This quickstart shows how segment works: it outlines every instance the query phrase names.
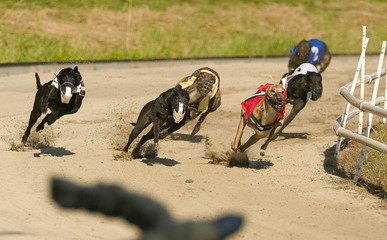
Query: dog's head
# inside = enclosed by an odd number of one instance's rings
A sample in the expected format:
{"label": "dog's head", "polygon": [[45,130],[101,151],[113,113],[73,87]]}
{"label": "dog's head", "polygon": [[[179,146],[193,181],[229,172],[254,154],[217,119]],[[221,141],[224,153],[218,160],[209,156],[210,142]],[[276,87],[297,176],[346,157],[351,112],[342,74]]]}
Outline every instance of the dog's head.
{"label": "dog's head", "polygon": [[267,99],[270,105],[271,106],[278,112],[282,112],[284,109],[286,104],[287,98],[286,93],[284,89],[282,84],[276,84],[274,85],[268,86],[265,92],[265,96]]}
{"label": "dog's head", "polygon": [[173,109],[173,116],[175,123],[178,123],[182,121],[187,111],[187,107],[189,102],[189,93],[183,89],[182,88],[180,85],[178,85],[174,88],[174,92],[175,90],[176,94],[174,94],[171,100]]}
{"label": "dog's head", "polygon": [[311,100],[315,101],[321,97],[322,95],[323,88],[322,83],[322,78],[320,73],[312,72],[307,72],[306,77],[306,79],[308,86],[309,91],[313,94],[312,95]]}
{"label": "dog's head", "polygon": [[215,75],[208,72],[209,71],[204,71],[196,70],[193,75],[196,77],[196,81],[197,89],[201,95],[202,96],[206,96],[211,90],[212,92],[213,85],[216,82]]}
{"label": "dog's head", "polygon": [[300,64],[307,62],[308,59],[310,55],[310,51],[312,47],[312,44],[308,41],[304,39],[305,40],[300,41],[296,47],[297,49],[290,57],[288,65],[289,72],[293,72]]}
{"label": "dog's head", "polygon": [[61,98],[63,103],[67,103],[69,102],[76,87],[80,85],[82,80],[82,77],[79,71],[77,66],[75,66],[74,69],[70,68],[66,68],[61,70],[57,75],[56,77],[59,84],[59,88],[61,93]]}

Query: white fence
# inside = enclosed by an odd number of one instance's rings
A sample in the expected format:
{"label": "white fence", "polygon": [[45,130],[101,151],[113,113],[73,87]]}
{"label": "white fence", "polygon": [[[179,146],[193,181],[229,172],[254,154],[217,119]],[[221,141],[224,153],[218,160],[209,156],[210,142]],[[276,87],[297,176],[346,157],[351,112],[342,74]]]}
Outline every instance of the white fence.
{"label": "white fence", "polygon": [[[363,36],[362,51],[353,81],[340,88],[339,92],[347,102],[347,105],[344,114],[334,122],[334,129],[338,138],[335,153],[335,159],[337,161],[343,137],[359,142],[363,145],[356,172],[353,181],[356,185],[359,178],[361,170],[364,160],[367,146],[387,154],[387,145],[370,138],[370,134],[372,126],[373,114],[383,117],[383,123],[386,123],[387,115],[387,80],[386,69],[382,70],[383,61],[385,56],[386,46],[387,41],[383,41],[377,70],[378,71],[370,75],[365,75],[364,71],[365,67],[365,54],[369,39],[366,36],[366,27],[363,25]],[[357,115],[359,115],[358,133],[345,129],[347,121]],[[371,82],[374,81],[374,85],[372,99],[368,102],[364,100],[364,85]],[[386,75],[385,96],[376,97],[379,89],[380,80],[383,75]],[[363,112],[368,112],[368,119],[366,128],[363,135]],[[355,88],[360,85],[360,99],[354,97]],[[375,106],[384,102],[384,108]],[[351,105],[356,108],[349,112]],[[362,76],[359,78],[359,73]]]}

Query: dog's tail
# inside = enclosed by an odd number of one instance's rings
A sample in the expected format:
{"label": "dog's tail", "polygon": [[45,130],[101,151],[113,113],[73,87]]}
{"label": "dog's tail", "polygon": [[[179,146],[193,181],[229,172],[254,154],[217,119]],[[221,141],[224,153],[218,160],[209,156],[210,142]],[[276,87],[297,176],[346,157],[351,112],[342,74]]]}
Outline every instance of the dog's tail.
{"label": "dog's tail", "polygon": [[42,86],[40,80],[40,78],[37,72],[35,74],[37,87],[38,91]]}

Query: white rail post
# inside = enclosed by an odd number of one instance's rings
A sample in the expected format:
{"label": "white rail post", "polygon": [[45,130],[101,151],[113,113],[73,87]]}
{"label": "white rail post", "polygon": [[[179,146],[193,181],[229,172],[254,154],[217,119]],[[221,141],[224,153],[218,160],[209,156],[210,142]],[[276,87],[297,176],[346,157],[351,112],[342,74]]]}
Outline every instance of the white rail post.
{"label": "white rail post", "polygon": [[[356,85],[360,71],[361,66],[363,62],[362,62],[364,58],[366,51],[366,49],[368,44],[369,38],[366,38],[363,47],[362,45],[362,50],[356,70],[355,74],[351,87],[350,94],[353,95]],[[346,122],[348,117],[348,113],[351,105],[348,101],[346,107],[346,108],[342,118],[341,126],[344,128],[345,128]],[[337,161],[342,141],[342,137],[339,136],[338,139],[334,155],[335,161]]]}
{"label": "white rail post", "polygon": [[[363,61],[361,69],[361,77],[360,81],[361,85],[360,92],[360,100],[363,101],[364,101],[364,90],[365,86],[364,82],[365,74],[365,54],[363,60]],[[363,130],[363,118],[364,112],[362,111],[360,111],[359,116],[358,134],[362,134]],[[366,38],[366,32],[367,26],[363,26],[362,47],[364,45]]]}
{"label": "white rail post", "polygon": [[[375,105],[375,102],[378,90],[380,80],[381,76],[381,72],[383,63],[383,60],[385,55],[386,45],[387,41],[383,41],[380,56],[377,72],[377,77],[375,81],[374,86],[372,97],[371,104]],[[366,151],[366,145],[363,145],[360,158],[359,159],[357,170],[353,180],[353,181],[356,185],[360,176],[361,169],[364,162],[365,155]],[[370,113],[369,114],[366,131],[365,132],[365,137],[369,137],[372,126],[373,115],[374,114]]]}

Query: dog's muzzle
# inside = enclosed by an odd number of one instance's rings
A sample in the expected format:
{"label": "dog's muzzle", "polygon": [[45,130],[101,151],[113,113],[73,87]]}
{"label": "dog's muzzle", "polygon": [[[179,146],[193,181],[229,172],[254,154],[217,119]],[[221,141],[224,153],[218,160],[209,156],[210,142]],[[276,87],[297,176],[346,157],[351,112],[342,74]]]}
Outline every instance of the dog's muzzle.
{"label": "dog's muzzle", "polygon": [[184,119],[185,113],[186,112],[185,109],[185,105],[183,103],[179,103],[178,106],[178,110],[177,112],[174,108],[173,111],[173,116],[175,123],[179,123],[180,122]]}
{"label": "dog's muzzle", "polygon": [[275,93],[274,96],[268,98],[270,106],[277,112],[281,112],[285,110],[286,101],[286,97],[282,94],[278,93]]}
{"label": "dog's muzzle", "polygon": [[68,104],[70,101],[71,100],[74,87],[74,85],[73,84],[69,82],[65,82],[60,86],[61,92],[61,102],[65,104]]}

